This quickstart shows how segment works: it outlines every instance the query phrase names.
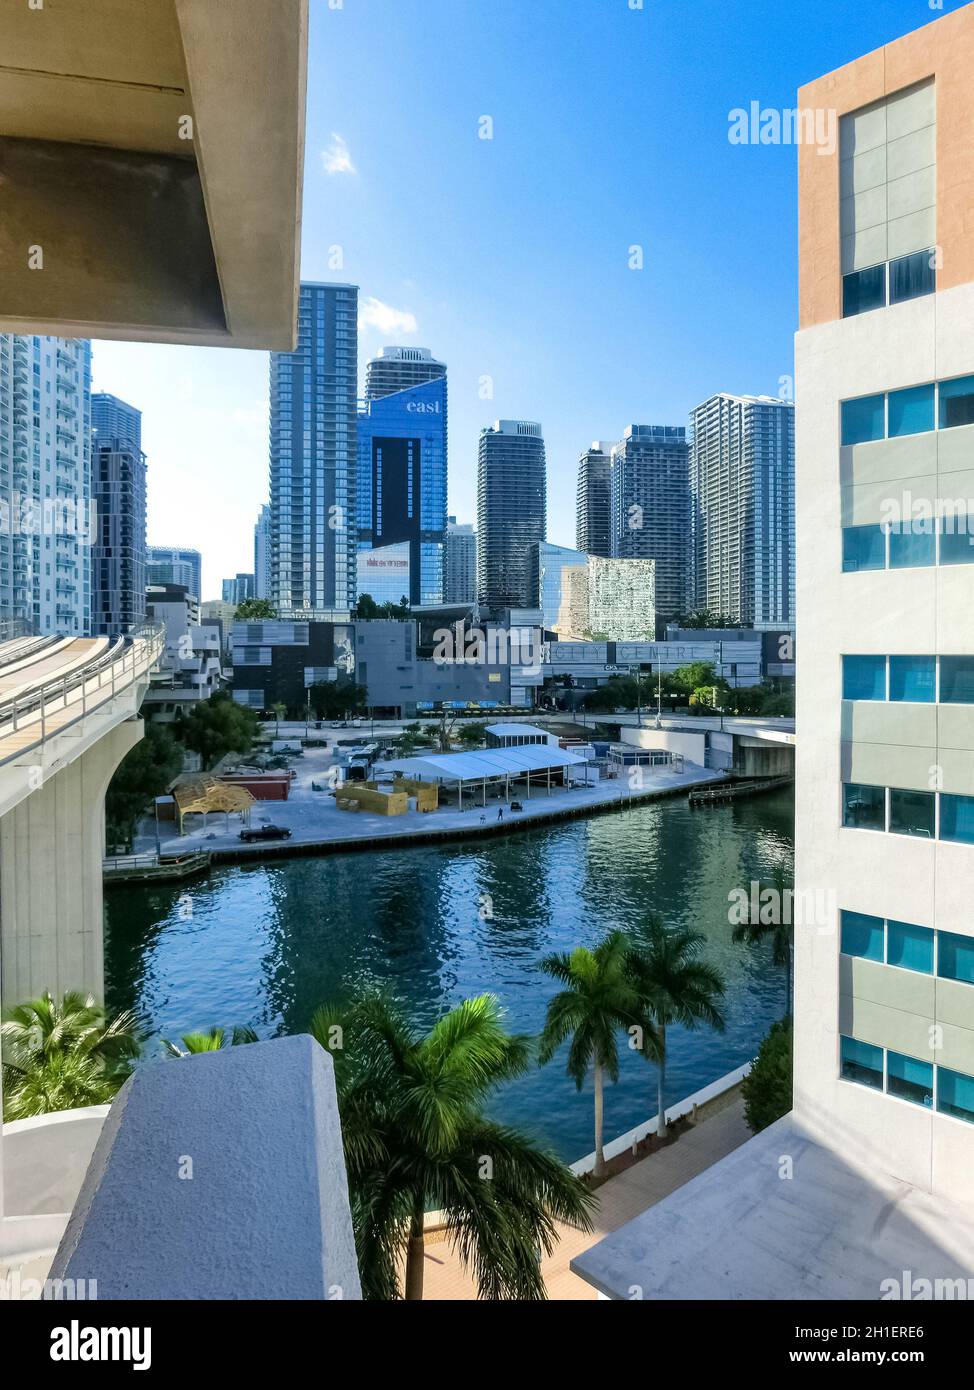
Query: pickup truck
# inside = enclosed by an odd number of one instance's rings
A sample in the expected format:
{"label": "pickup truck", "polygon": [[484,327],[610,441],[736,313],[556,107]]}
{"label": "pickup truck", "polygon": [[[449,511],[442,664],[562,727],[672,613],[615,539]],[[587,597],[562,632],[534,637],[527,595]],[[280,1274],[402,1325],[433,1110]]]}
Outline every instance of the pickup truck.
{"label": "pickup truck", "polygon": [[268,825],[244,829],[239,832],[239,838],[246,843],[260,841],[284,839],[290,838],[292,833],[290,829],[273,825]]}

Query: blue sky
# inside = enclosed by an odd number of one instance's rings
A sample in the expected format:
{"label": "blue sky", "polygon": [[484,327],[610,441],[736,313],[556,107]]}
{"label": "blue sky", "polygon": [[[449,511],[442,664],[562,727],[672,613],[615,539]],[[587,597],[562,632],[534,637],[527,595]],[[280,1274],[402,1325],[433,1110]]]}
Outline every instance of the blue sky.
{"label": "blue sky", "polygon": [[[957,7],[949,0],[724,0],[566,0],[340,0],[312,0],[302,271],[306,279],[347,280],[360,285],[360,365],[386,342],[426,345],[450,367],[450,511],[473,521],[478,430],[499,416],[540,420],[548,446],[549,540],[572,545],[577,454],[593,439],[616,439],[630,422],[685,424],[689,408],[717,390],[776,394],[790,373],[796,316],[795,148],[730,144],[728,113],[739,107],[792,108],[799,85]],[[252,526],[267,491],[267,357],[264,353],[95,343],[94,384],[140,406],[149,465],[149,540],[198,546],[204,557],[204,597],[216,597],[221,577],[252,566]],[[628,268],[631,246],[642,247],[643,269]],[[329,249],[342,247],[343,269],[329,269]],[[485,115],[493,121],[493,139],[478,138]]]}

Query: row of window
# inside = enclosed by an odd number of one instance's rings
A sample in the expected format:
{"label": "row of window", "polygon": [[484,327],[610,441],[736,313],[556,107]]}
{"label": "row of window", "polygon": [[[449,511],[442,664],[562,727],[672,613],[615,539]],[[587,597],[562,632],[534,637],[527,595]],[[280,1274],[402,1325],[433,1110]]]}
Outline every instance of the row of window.
{"label": "row of window", "polygon": [[850,445],[952,428],[974,423],[974,376],[966,376],[847,400],[841,404],[841,444]]}
{"label": "row of window", "polygon": [[840,1038],[840,1076],[844,1079],[969,1122],[974,1123],[974,1078],[952,1070],[847,1037]]}
{"label": "row of window", "polygon": [[848,572],[954,565],[974,563],[974,514],[959,516],[946,516],[935,521],[931,519],[849,526],[842,529],[842,570]]}
{"label": "row of window", "polygon": [[879,701],[921,703],[974,704],[974,656],[917,656],[850,655],[842,657],[842,699],[853,701]]}
{"label": "row of window", "polygon": [[852,316],[934,293],[936,286],[935,251],[927,250],[895,259],[891,261],[843,275],[843,317]]}
{"label": "row of window", "polygon": [[974,796],[960,795],[847,783],[843,785],[843,826],[974,845]]}
{"label": "row of window", "polygon": [[974,938],[899,921],[846,910],[840,912],[841,950],[844,954],[951,980],[974,984]]}

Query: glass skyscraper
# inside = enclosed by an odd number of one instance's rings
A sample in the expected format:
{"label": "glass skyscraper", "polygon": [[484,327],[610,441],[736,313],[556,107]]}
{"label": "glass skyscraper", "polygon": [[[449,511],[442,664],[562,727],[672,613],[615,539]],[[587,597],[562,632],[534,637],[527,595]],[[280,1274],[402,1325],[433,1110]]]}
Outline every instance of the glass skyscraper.
{"label": "glass skyscraper", "polygon": [[655,607],[660,624],[684,612],[689,591],[690,531],[690,504],[688,466],[688,445],[684,426],[629,425],[621,441],[612,448],[610,481],[611,553],[613,558],[655,560]]}
{"label": "glass skyscraper", "polygon": [[147,550],[147,584],[154,585],[176,584],[185,587],[192,597],[201,600],[201,577],[202,559],[199,551],[191,548],[175,547],[149,546]]}
{"label": "glass skyscraper", "polygon": [[795,557],[794,480],[795,466],[794,406],[773,397],[737,396],[721,392],[701,404],[692,413],[691,473],[694,587],[693,606],[758,629],[771,630],[794,625]]}
{"label": "glass skyscraper", "polygon": [[270,354],[270,432],[271,598],[282,614],[348,611],[355,602],[356,580],[357,286],[345,284],[302,283],[300,288],[298,345],[295,352]]}
{"label": "glass skyscraper", "polygon": [[611,553],[610,496],[611,455],[613,444],[595,440],[579,459],[576,500],[576,547],[586,554],[608,557]]}
{"label": "glass skyscraper", "polygon": [[411,604],[434,604],[443,602],[444,545],[447,520],[447,381],[440,363],[441,373],[428,381],[367,400],[358,419],[358,481],[357,542],[360,550],[407,545],[409,557],[409,599]]}
{"label": "glass skyscraper", "polygon": [[477,580],[479,601],[490,608],[535,607],[532,576],[532,550],[546,538],[546,456],[541,424],[522,420],[499,420],[481,431],[478,454]]}
{"label": "glass skyscraper", "polygon": [[432,357],[430,349],[422,347],[386,346],[381,349],[378,355],[366,364],[365,400],[370,401],[446,376],[446,365]]}
{"label": "glass skyscraper", "polygon": [[91,494],[91,346],[89,341],[47,336],[0,335],[0,505],[8,518],[0,536],[0,603],[4,617],[17,619],[43,634],[81,635],[90,629]]}
{"label": "glass skyscraper", "polygon": [[114,635],[130,631],[144,620],[146,611],[147,554],[146,539],[146,460],[141,448],[141,412],[113,395],[100,392],[92,396],[91,411],[92,441],[92,478],[91,487],[94,515],[91,563],[91,629],[94,634]]}

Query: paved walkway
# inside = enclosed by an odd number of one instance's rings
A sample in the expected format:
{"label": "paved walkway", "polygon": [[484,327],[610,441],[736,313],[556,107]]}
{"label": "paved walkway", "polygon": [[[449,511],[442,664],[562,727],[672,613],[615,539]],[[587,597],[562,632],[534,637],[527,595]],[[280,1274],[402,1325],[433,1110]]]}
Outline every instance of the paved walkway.
{"label": "paved walkway", "polygon": [[[529,822],[563,812],[581,813],[605,805],[624,807],[723,778],[723,774],[688,762],[682,772],[660,767],[644,769],[643,788],[631,788],[627,777],[601,780],[593,785],[551,791],[535,786],[529,798],[525,790],[517,790],[523,812],[510,813],[509,804],[489,793],[486,807],[476,804],[471,793],[468,809],[460,810],[448,805],[426,815],[413,811],[400,817],[386,817],[371,813],[340,811],[328,791],[312,791],[312,781],[323,787],[334,762],[333,749],[309,749],[292,763],[297,773],[286,802],[260,802],[251,813],[252,825],[276,823],[292,831],[291,845],[338,844],[355,841],[374,845],[416,835],[432,838],[466,832],[473,837],[484,829],[492,833],[499,828],[498,807],[504,806],[503,826],[514,830]],[[232,814],[228,829],[224,815],[213,812],[204,831],[199,818],[191,818],[192,833],[175,837],[170,826],[161,827],[163,853],[187,853],[195,850],[247,853],[239,839],[242,818]],[[155,851],[155,826],[146,820],[132,848],[135,853]]]}
{"label": "paved walkway", "polygon": [[[586,1234],[564,1226],[558,1245],[542,1266],[549,1298],[553,1300],[596,1300],[596,1290],[569,1270],[570,1260],[665,1197],[747,1141],[752,1136],[744,1118],[743,1103],[738,1092],[734,1099],[705,1117],[668,1147],[648,1156],[624,1172],[610,1179],[599,1189],[594,1232]],[[427,1242],[424,1298],[428,1300],[475,1300],[477,1288],[462,1267],[454,1250],[445,1241]]]}

